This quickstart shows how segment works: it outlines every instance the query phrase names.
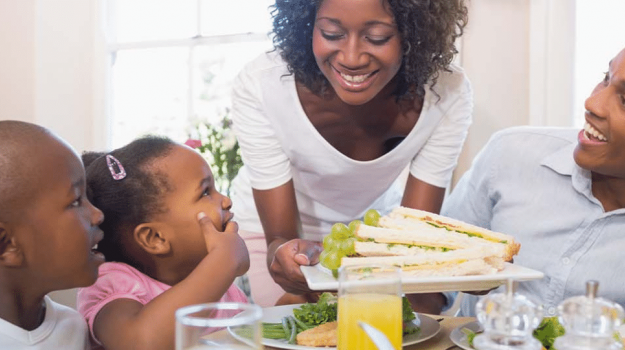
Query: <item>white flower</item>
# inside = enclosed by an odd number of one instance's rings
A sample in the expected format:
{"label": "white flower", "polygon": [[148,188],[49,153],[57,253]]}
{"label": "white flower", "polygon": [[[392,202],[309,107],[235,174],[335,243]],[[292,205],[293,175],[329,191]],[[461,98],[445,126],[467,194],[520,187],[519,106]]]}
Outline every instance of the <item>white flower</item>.
{"label": "white flower", "polygon": [[235,146],[236,142],[236,138],[234,134],[231,130],[227,130],[225,131],[224,132],[223,137],[221,141],[223,146],[226,150],[230,150],[231,149]]}

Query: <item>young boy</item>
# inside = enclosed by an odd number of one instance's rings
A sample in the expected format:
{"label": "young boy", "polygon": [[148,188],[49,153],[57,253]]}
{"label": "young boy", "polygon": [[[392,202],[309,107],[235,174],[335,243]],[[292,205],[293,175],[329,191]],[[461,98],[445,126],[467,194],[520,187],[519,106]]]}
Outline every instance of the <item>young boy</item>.
{"label": "young boy", "polygon": [[0,349],[88,349],[88,335],[86,323],[76,311],[53,302],[47,295],[51,291],[91,285],[96,280],[99,266],[104,260],[103,256],[91,250],[102,238],[102,233],[98,227],[104,215],[87,200],[85,190],[85,172],[80,158],[70,146],[45,128],[27,123],[15,121],[0,121]]}

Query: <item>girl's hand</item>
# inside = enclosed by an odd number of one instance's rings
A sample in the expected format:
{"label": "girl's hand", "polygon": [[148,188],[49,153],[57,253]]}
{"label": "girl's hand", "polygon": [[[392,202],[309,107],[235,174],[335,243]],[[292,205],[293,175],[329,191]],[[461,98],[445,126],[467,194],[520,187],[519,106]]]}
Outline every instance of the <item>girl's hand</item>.
{"label": "girl's hand", "polygon": [[273,259],[269,267],[269,271],[275,282],[279,284],[287,292],[295,294],[301,294],[311,292],[300,269],[300,265],[316,265],[319,261],[319,256],[323,248],[322,243],[299,239],[294,239],[281,244],[275,251]]}
{"label": "girl's hand", "polygon": [[221,232],[216,228],[211,220],[202,212],[197,216],[202,232],[203,232],[208,253],[218,249],[223,252],[227,252],[231,259],[229,263],[236,265],[236,276],[242,276],[249,268],[250,263],[248,250],[244,241],[238,234],[238,224],[233,221],[228,222],[223,232]]}

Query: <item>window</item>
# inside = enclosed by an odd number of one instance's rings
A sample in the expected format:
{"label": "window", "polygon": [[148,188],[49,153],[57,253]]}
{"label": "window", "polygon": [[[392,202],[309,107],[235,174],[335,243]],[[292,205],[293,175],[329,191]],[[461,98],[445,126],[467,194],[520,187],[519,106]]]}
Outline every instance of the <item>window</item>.
{"label": "window", "polygon": [[268,7],[272,4],[272,0],[230,0],[226,1],[208,0],[107,0],[105,4],[105,28],[110,65],[107,97],[109,130],[108,147],[120,147],[137,137],[149,133],[166,135],[182,143],[197,121],[217,121],[227,113],[230,103],[230,89],[232,80],[244,65],[258,55],[272,48],[268,33],[271,29],[271,19]]}
{"label": "window", "polygon": [[603,74],[607,71],[609,61],[621,50],[625,47],[625,27],[622,20],[625,9],[625,0],[577,0],[576,5],[575,80],[575,95],[574,99],[575,109],[575,126],[580,127],[584,124],[584,102],[599,81],[603,80]]}

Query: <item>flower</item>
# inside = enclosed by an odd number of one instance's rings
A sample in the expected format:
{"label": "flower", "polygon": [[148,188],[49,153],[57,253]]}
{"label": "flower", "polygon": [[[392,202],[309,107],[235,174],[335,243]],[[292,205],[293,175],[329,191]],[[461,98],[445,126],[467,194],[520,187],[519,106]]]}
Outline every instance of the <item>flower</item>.
{"label": "flower", "polygon": [[188,139],[184,144],[194,149],[196,149],[202,146],[202,142],[200,140],[196,139]]}
{"label": "flower", "polygon": [[216,188],[229,195],[232,182],[242,165],[239,145],[231,128],[232,122],[227,113],[221,117],[220,121],[212,123],[202,122],[196,124],[185,145],[195,149],[204,157],[211,168],[214,178]]}
{"label": "flower", "polygon": [[234,134],[231,130],[225,130],[222,137],[222,144],[224,148],[224,149],[228,150],[233,149],[235,145],[237,142],[236,138]]}

